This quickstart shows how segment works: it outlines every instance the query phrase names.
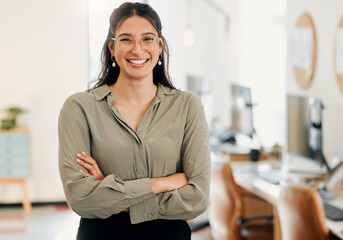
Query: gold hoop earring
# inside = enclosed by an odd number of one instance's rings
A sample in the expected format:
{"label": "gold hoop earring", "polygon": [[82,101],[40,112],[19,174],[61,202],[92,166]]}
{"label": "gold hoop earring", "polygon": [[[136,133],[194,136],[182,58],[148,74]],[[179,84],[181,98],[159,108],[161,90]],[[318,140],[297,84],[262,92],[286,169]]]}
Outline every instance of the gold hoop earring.
{"label": "gold hoop earring", "polygon": [[162,53],[159,57],[158,65],[161,66],[162,64]]}
{"label": "gold hoop earring", "polygon": [[113,68],[117,66],[116,65],[115,60],[113,56],[111,56],[111,60],[113,61],[112,66]]}

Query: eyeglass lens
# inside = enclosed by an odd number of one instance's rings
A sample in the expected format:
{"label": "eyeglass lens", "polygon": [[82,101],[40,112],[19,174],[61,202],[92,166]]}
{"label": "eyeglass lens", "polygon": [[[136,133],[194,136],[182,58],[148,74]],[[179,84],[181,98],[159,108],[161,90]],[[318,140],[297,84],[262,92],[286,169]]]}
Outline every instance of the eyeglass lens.
{"label": "eyeglass lens", "polygon": [[[158,46],[159,42],[159,39],[158,38],[150,37],[145,37],[141,39],[140,38],[139,43],[143,50],[147,51],[151,51],[155,50]],[[121,38],[116,38],[117,47],[121,50],[124,51],[130,51],[134,48],[136,40],[128,37],[123,37]]]}

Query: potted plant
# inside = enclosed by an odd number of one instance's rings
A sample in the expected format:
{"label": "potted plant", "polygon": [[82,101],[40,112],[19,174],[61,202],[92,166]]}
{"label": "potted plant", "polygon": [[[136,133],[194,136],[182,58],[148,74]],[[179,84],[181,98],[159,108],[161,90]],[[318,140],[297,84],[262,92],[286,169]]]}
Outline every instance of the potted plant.
{"label": "potted plant", "polygon": [[12,129],[16,128],[16,118],[17,118],[19,114],[24,113],[25,111],[19,107],[11,107],[6,109],[3,111],[7,112],[7,118],[2,120],[1,129]]}

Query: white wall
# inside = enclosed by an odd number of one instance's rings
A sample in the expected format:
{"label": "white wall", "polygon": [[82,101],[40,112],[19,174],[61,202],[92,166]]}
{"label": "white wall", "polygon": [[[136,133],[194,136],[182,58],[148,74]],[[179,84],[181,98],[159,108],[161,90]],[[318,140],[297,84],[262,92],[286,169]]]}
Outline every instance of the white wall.
{"label": "white wall", "polygon": [[[28,128],[31,132],[32,146],[32,175],[28,180],[28,190],[30,201],[64,201],[64,196],[58,173],[57,160],[58,149],[57,126],[59,111],[65,99],[73,93],[86,90],[88,78],[88,27],[87,23],[88,13],[88,1],[80,0],[61,0],[57,1],[49,0],[13,0],[11,1],[0,1],[0,29],[1,33],[0,46],[0,81],[1,85],[0,92],[0,110],[15,104],[29,111],[19,119],[20,126]],[[0,202],[19,202],[21,198],[21,189],[14,185],[10,186],[0,185]]]}
{"label": "white wall", "polygon": [[284,114],[285,108],[284,106],[286,62],[286,28],[283,20],[286,14],[286,5],[285,0],[238,0],[238,44],[234,47],[238,48],[237,60],[238,76],[234,81],[240,84],[251,88],[253,101],[258,104],[254,108],[254,125],[259,136],[264,146],[271,146],[276,143],[280,144],[284,144]]}
{"label": "white wall", "polygon": [[323,118],[323,135],[324,153],[329,161],[334,155],[343,158],[343,130],[342,126],[343,118],[343,94],[340,92],[334,70],[333,56],[334,42],[337,27],[340,19],[343,15],[343,2],[340,0],[331,0],[327,1],[317,0],[288,0],[287,4],[287,28],[289,33],[288,38],[288,53],[292,53],[292,31],[297,20],[300,15],[305,12],[309,13],[314,23],[317,41],[317,57],[316,66],[312,83],[308,89],[304,90],[299,87],[296,82],[292,67],[292,58],[291,54],[288,55],[287,64],[287,93],[308,96],[314,96],[318,97],[323,101],[325,108]]}

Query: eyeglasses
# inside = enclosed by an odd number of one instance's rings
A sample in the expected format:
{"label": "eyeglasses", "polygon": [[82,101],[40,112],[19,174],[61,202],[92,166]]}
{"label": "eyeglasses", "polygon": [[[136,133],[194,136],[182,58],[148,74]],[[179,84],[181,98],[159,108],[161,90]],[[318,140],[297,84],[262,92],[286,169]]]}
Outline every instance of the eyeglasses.
{"label": "eyeglasses", "polygon": [[[134,49],[136,40],[132,38],[126,36],[115,38],[112,38],[112,40],[116,42],[117,47],[122,51],[128,52]],[[161,40],[161,38],[149,37],[144,37],[139,40],[139,43],[141,47],[144,51],[153,51],[157,49]]]}

